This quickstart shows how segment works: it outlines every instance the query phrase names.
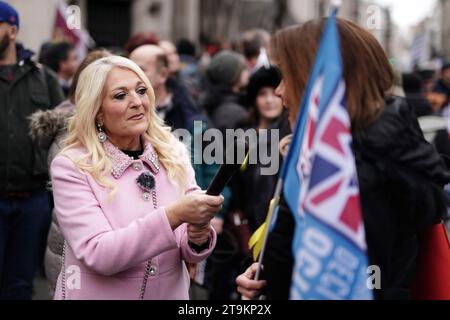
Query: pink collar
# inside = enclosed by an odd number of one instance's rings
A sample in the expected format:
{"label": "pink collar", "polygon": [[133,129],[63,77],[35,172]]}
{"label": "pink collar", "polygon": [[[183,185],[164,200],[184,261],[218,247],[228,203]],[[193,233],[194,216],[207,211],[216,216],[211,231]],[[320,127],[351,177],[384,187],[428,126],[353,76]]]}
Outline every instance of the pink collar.
{"label": "pink collar", "polygon": [[[114,178],[119,179],[130,166],[134,163],[140,160],[135,160],[125,154],[110,142],[106,141],[104,144],[105,151],[112,162],[112,167],[111,172]],[[139,157],[141,161],[145,162],[151,169],[154,174],[158,174],[160,170],[160,166],[157,154],[154,150],[150,143],[146,143],[144,149],[144,153]]]}

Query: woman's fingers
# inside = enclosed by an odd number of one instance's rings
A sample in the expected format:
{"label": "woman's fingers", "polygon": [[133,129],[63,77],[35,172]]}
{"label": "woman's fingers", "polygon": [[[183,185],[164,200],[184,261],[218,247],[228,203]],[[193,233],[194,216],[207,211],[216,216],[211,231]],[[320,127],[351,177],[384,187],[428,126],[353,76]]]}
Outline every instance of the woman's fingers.
{"label": "woman's fingers", "polygon": [[238,283],[239,286],[246,290],[257,291],[263,290],[267,283],[263,280],[257,281],[250,279],[246,277],[243,277]]}
{"label": "woman's fingers", "polygon": [[189,238],[192,239],[206,239],[206,240],[210,237],[210,233],[208,232],[209,233],[205,233],[199,234],[189,233]]}
{"label": "woman's fingers", "polygon": [[209,196],[205,194],[201,191],[197,191],[183,197],[175,206],[167,208],[171,213],[170,209],[174,209],[175,215],[180,221],[187,223],[202,225],[210,222],[221,209],[222,211],[222,207],[224,200],[223,196]]}
{"label": "woman's fingers", "polygon": [[205,200],[206,204],[212,207],[217,207],[222,205],[224,201],[224,197],[222,196],[209,196],[205,195]]}
{"label": "woman's fingers", "polygon": [[237,278],[236,282],[238,286],[238,292],[244,297],[252,300],[258,297],[261,293],[264,288],[267,284],[265,280],[257,281],[253,280],[256,274],[257,270],[259,266],[258,264],[254,264],[247,269],[245,273],[241,275]]}
{"label": "woman's fingers", "polygon": [[[240,294],[245,298],[252,300],[256,299],[257,298],[261,295],[262,291],[266,285],[265,281],[260,281],[260,283],[254,284],[253,285],[250,281],[249,283],[241,283],[241,285],[238,284],[238,288],[237,289]],[[252,282],[256,282],[256,281],[251,280],[253,281]],[[253,288],[251,287],[255,288],[257,289],[251,289]]]}
{"label": "woman's fingers", "polygon": [[194,243],[199,244],[203,244],[205,243],[209,240],[211,232],[210,225],[209,223],[203,226],[192,225],[188,225],[188,232],[189,240]]}
{"label": "woman's fingers", "polygon": [[207,222],[209,223],[199,225],[189,224],[188,227],[188,231],[194,233],[202,234],[203,233],[210,233],[211,229],[211,225],[209,221]]}
{"label": "woman's fingers", "polygon": [[245,271],[244,275],[249,279],[253,280],[256,275],[257,271],[258,271],[259,265],[258,263],[254,263]]}
{"label": "woman's fingers", "polygon": [[242,300],[254,300],[260,296],[260,292],[256,291],[251,291],[244,289],[240,287],[238,287],[238,291],[242,296]]}

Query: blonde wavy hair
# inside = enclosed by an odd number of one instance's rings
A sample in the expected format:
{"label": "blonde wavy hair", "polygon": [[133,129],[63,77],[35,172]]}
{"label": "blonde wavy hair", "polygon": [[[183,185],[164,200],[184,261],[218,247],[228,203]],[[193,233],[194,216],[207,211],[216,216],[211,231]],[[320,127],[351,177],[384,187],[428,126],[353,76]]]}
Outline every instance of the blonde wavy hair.
{"label": "blonde wavy hair", "polygon": [[[182,163],[178,147],[181,143],[172,135],[170,128],[164,125],[163,120],[157,115],[155,105],[155,94],[150,82],[140,67],[129,59],[117,56],[110,56],[96,61],[91,64],[81,73],[75,94],[76,113],[70,120],[68,128],[68,136],[65,142],[65,148],[60,152],[73,160],[79,169],[90,174],[99,185],[111,189],[112,196],[117,192],[117,188],[113,182],[107,178],[111,177],[111,161],[107,155],[102,144],[97,138],[96,119],[102,107],[102,102],[105,95],[105,84],[108,76],[112,69],[120,68],[132,71],[142,80],[148,89],[147,93],[150,103],[150,107],[147,116],[150,125],[142,136],[143,140],[150,142],[158,156],[160,162],[167,171],[169,180],[183,190],[187,187],[186,163]],[[69,151],[80,148],[86,149],[86,153],[74,159]]]}

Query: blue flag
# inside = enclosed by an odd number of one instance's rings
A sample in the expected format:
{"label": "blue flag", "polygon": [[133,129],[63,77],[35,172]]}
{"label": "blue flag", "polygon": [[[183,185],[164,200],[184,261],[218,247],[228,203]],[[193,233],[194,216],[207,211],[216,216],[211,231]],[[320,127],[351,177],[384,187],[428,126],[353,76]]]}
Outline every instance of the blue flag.
{"label": "blue flag", "polygon": [[293,245],[295,261],[292,278],[291,299],[296,300],[365,300],[374,298],[367,284],[367,272],[368,264],[364,225],[360,203],[359,190],[355,160],[351,147],[352,141],[350,119],[345,106],[345,82],[343,78],[341,55],[335,12],[328,20],[301,107],[290,150],[283,166],[284,196],[296,219],[296,229]]}

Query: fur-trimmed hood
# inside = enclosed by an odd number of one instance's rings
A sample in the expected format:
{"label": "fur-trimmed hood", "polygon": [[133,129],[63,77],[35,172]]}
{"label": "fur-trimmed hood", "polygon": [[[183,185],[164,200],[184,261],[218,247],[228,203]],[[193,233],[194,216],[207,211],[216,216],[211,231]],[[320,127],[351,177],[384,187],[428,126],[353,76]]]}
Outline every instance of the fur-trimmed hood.
{"label": "fur-trimmed hood", "polygon": [[49,149],[54,140],[60,135],[64,134],[66,132],[68,120],[74,114],[74,105],[69,101],[65,101],[54,109],[45,111],[39,110],[30,116],[30,135],[33,141],[42,148]]}

